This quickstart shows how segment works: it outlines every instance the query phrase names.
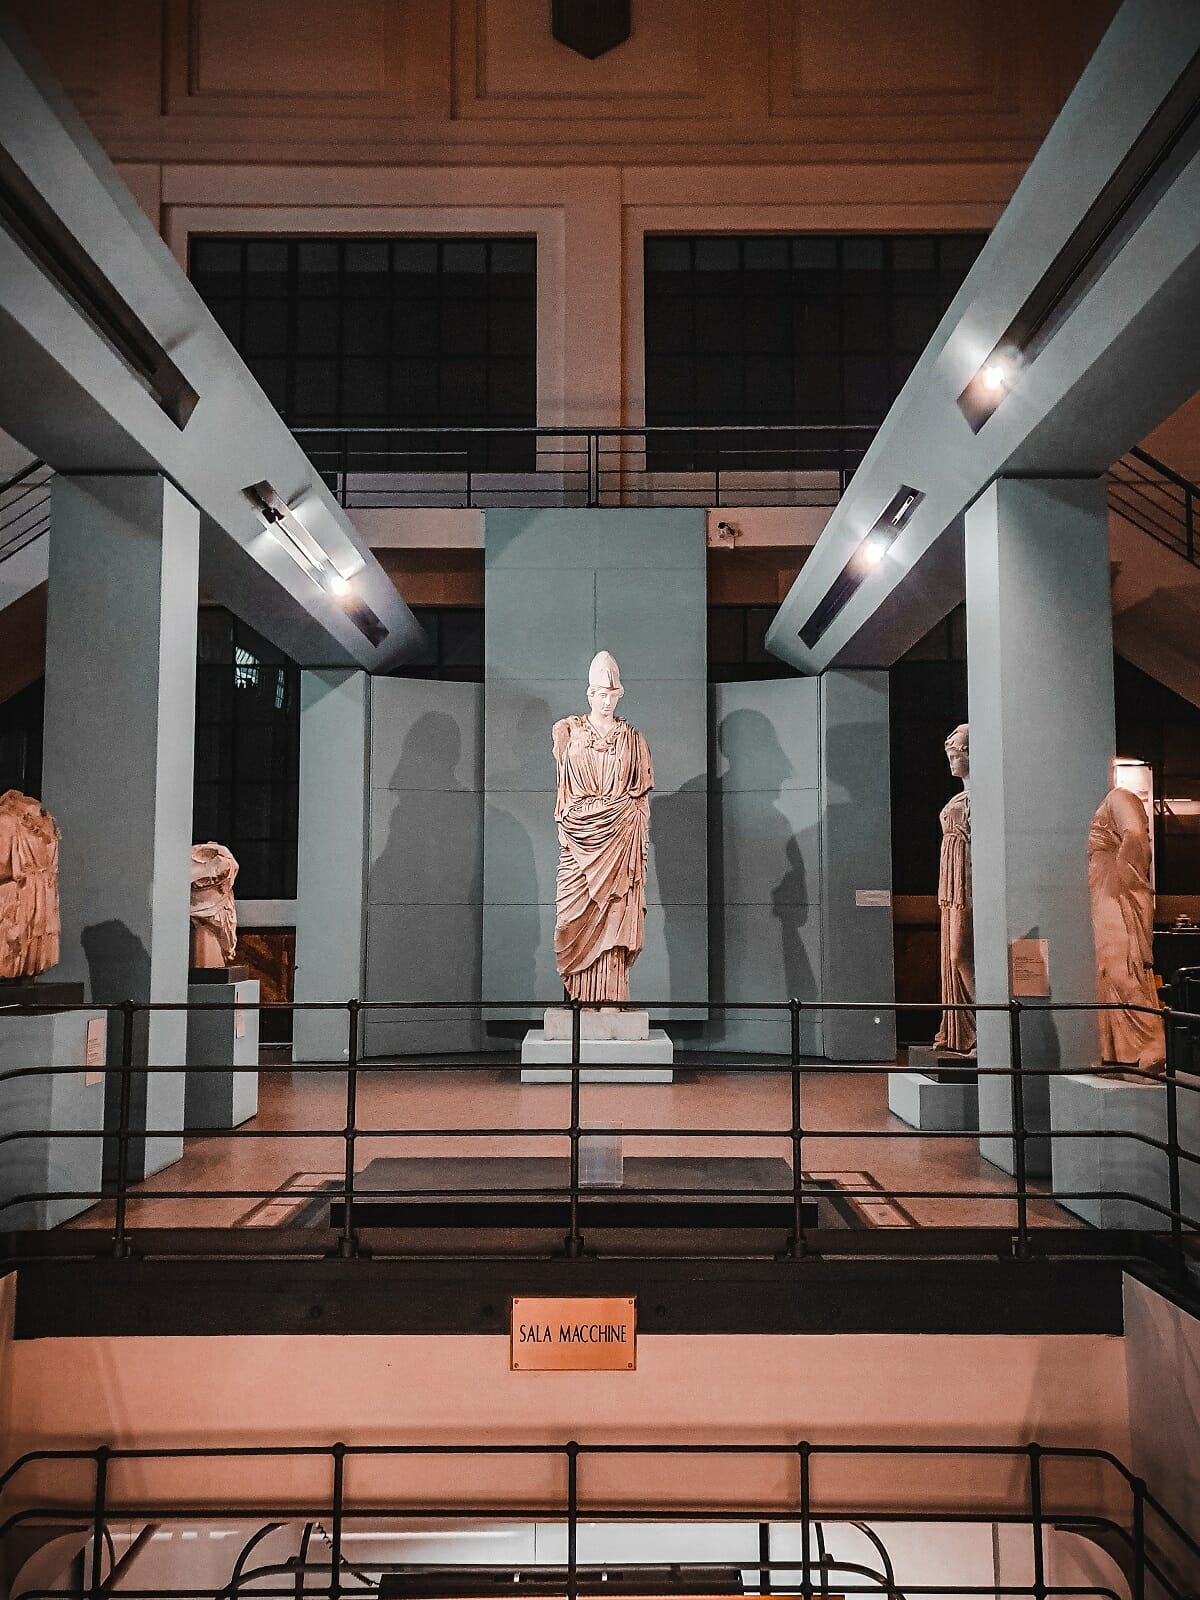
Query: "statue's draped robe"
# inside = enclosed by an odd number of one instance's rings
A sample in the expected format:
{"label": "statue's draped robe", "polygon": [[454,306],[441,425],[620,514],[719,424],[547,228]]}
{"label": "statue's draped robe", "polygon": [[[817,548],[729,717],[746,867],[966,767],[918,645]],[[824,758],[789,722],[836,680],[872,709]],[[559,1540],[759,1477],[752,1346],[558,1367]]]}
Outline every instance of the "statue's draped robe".
{"label": "statue's draped robe", "polygon": [[[963,790],[951,798],[939,816],[943,833],[939,877],[941,999],[944,1005],[971,1004],[975,998],[969,795]],[[934,1048],[972,1055],[976,1046],[976,1027],[974,1011],[944,1011]]]}
{"label": "statue's draped robe", "polygon": [[560,843],[555,940],[556,964],[570,998],[594,1004],[628,1000],[628,969],[642,948],[645,910],[645,882],[649,837],[649,793],[654,783],[649,749],[643,735],[618,718],[610,735],[603,739],[586,716],[571,716],[553,725],[553,746],[557,770],[556,819]]}
{"label": "statue's draped robe", "polygon": [[[1159,1002],[1153,976],[1152,938],[1154,898],[1149,876],[1151,855],[1148,819],[1140,799],[1119,787],[1106,796],[1093,816],[1088,839],[1088,877],[1097,967],[1097,1001],[1102,1004],[1139,1005],[1158,1009]],[[1123,1065],[1152,1074],[1165,1065],[1165,1038],[1162,1017],[1127,1011],[1102,1011],[1098,1013],[1102,1061]]]}
{"label": "statue's draped robe", "polygon": [[0,796],[0,978],[33,977],[57,964],[60,953],[60,916],[58,886],[59,832],[53,820],[36,801],[13,789]]}

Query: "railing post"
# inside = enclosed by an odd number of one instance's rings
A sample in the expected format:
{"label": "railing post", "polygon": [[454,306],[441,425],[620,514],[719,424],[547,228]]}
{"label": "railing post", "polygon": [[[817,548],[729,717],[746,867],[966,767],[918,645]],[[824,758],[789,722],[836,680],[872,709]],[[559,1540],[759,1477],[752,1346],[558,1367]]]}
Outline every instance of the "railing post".
{"label": "railing post", "polygon": [[1135,1478],[1130,1481],[1133,1499],[1132,1518],[1132,1552],[1133,1567],[1131,1600],[1145,1600],[1146,1577],[1145,1554],[1145,1481],[1139,1478]]}
{"label": "railing post", "polygon": [[344,1260],[356,1257],[359,1251],[358,1240],[353,1228],[353,1201],[354,1197],[357,1102],[357,1079],[359,1052],[359,999],[352,999],[347,1003],[348,1015],[348,1038],[346,1092],[346,1115],[343,1135],[345,1156],[344,1169],[344,1193],[342,1227],[338,1242],[338,1253]]}
{"label": "railing post", "polygon": [[801,1257],[807,1254],[807,1241],[803,1221],[803,1134],[801,1108],[801,1079],[799,1070],[801,1057],[801,1015],[802,1003],[796,996],[789,1001],[790,1024],[791,1094],[791,1122],[793,1214],[791,1237],[788,1242],[788,1256]]}
{"label": "railing post", "polygon": [[599,504],[599,438],[596,430],[588,430],[586,437],[587,493],[587,507],[596,508]]}
{"label": "railing post", "polygon": [[580,1257],[583,1251],[583,1242],[579,1224],[579,1183],[581,1127],[580,1122],[581,1004],[579,999],[571,999],[571,1054],[569,1191],[569,1230],[565,1243],[566,1255],[573,1259]]}
{"label": "railing post", "polygon": [[1046,1600],[1045,1563],[1043,1536],[1043,1501],[1041,1467],[1041,1446],[1032,1442],[1028,1447],[1029,1469],[1030,1515],[1033,1538],[1033,1600]]}
{"label": "railing post", "polygon": [[[1181,1285],[1187,1282],[1187,1265],[1184,1252],[1180,1168],[1180,1150],[1178,1137],[1177,1068],[1174,1050],[1168,1047],[1165,1067],[1166,1087],[1166,1131],[1171,1239],[1174,1271],[1177,1280]],[[1172,1028],[1168,1033],[1172,1044],[1178,1036],[1178,1031]]]}
{"label": "railing post", "polygon": [[1189,487],[1185,492],[1185,529],[1186,551],[1188,561],[1194,563],[1195,559],[1195,496]]}
{"label": "railing post", "polygon": [[338,1441],[332,1446],[333,1464],[332,1518],[330,1535],[331,1573],[329,1589],[330,1600],[337,1600],[341,1586],[340,1577],[344,1508],[344,1465],[347,1446]]}
{"label": "railing post", "polygon": [[801,1594],[804,1600],[813,1600],[813,1587],[811,1567],[811,1528],[812,1518],[811,1495],[811,1444],[807,1441],[800,1441],[798,1446],[800,1477],[800,1502],[802,1545],[801,1555],[802,1565]]}
{"label": "railing post", "polygon": [[93,1513],[90,1592],[91,1600],[101,1600],[104,1592],[102,1563],[106,1517],[107,1477],[110,1448],[103,1445],[95,1450],[95,1489]]}
{"label": "railing post", "polygon": [[127,1201],[128,1196],[130,1124],[132,1117],[132,1067],[134,1032],[135,1003],[128,999],[121,1004],[122,1020],[122,1031],[117,1138],[116,1186],[113,1253],[115,1258],[124,1259],[131,1253],[126,1235]]}
{"label": "railing post", "polygon": [[580,1445],[572,1440],[566,1445],[567,1463],[567,1577],[566,1590],[567,1600],[578,1600],[578,1460]]}
{"label": "railing post", "polygon": [[1015,999],[1009,1001],[1010,1062],[1010,1101],[1011,1123],[1014,1157],[1014,1175],[1017,1192],[1017,1227],[1015,1250],[1018,1257],[1024,1258],[1029,1252],[1027,1172],[1026,1167],[1026,1137],[1021,1029],[1021,1003]]}
{"label": "railing post", "polygon": [[345,509],[348,505],[349,436],[344,430],[340,436],[339,464],[340,468],[340,504]]}

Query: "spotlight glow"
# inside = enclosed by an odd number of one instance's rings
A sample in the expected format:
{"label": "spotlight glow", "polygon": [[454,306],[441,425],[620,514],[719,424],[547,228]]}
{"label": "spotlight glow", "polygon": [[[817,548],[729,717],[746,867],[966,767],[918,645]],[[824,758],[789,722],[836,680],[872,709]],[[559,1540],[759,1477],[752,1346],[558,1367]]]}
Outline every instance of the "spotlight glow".
{"label": "spotlight glow", "polygon": [[875,568],[883,559],[887,549],[887,542],[877,536],[867,539],[862,548],[863,559],[867,566]]}
{"label": "spotlight glow", "polygon": [[1004,388],[1008,379],[1008,370],[1005,364],[998,360],[991,360],[982,369],[982,382],[985,388],[992,392],[997,392]]}
{"label": "spotlight glow", "polygon": [[328,584],[330,593],[337,598],[343,598],[350,594],[352,586],[350,580],[335,572],[330,576]]}

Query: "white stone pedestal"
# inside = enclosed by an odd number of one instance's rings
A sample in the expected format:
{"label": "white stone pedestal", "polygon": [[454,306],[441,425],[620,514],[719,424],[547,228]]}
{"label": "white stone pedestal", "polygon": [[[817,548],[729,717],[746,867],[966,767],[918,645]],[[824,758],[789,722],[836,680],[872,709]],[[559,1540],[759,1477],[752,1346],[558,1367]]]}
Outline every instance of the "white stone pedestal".
{"label": "white stone pedestal", "polygon": [[[1051,1142],[1053,1187],[1056,1197],[1060,1191],[1097,1191],[1101,1197],[1093,1200],[1060,1200],[1061,1205],[1098,1227],[1166,1231],[1171,1219],[1126,1196],[1139,1196],[1164,1206],[1169,1205],[1168,1159],[1165,1153],[1131,1138],[1054,1137]],[[1161,1081],[1133,1082],[1090,1073],[1051,1076],[1049,1082],[1052,1133],[1112,1131],[1138,1133],[1166,1141],[1167,1089]],[[1177,1096],[1179,1144],[1186,1150],[1200,1152],[1200,1077],[1179,1073]],[[1182,1158],[1179,1163],[1182,1212],[1200,1218],[1200,1165]]]}
{"label": "white stone pedestal", "polygon": [[888,1074],[888,1105],[891,1112],[916,1129],[925,1131],[974,1132],[978,1129],[978,1082],[943,1082],[916,1071],[896,1071]]}
{"label": "white stone pedestal", "polygon": [[[0,1073],[35,1067],[68,1069],[51,1075],[38,1075],[0,1081],[0,1132],[7,1134],[33,1129],[95,1133],[96,1137],[61,1139],[47,1136],[17,1139],[0,1147],[0,1201],[57,1191],[82,1191],[98,1200],[101,1186],[105,1096],[104,1047],[105,1011],[60,1011],[22,1016],[0,1014]],[[0,1210],[0,1231],[52,1228],[89,1208],[93,1198],[52,1201],[34,1200]],[[88,1024],[93,1026],[94,1066],[87,1067]]]}
{"label": "white stone pedestal", "polygon": [[[663,1029],[648,1029],[647,1037],[638,1040],[582,1037],[580,1048],[580,1081],[584,1083],[668,1083],[672,1081],[673,1043]],[[522,1083],[570,1083],[571,1040],[547,1038],[546,1029],[530,1029],[522,1042]]]}
{"label": "white stone pedestal", "polygon": [[[258,1102],[259,1012],[245,1007],[259,1004],[260,988],[259,980],[245,980],[234,983],[189,984],[189,1004],[200,1005],[224,1002],[228,1009],[193,1010],[188,1012],[185,1123],[186,1128],[234,1128],[256,1114]],[[228,1070],[190,1071],[199,1067]]]}

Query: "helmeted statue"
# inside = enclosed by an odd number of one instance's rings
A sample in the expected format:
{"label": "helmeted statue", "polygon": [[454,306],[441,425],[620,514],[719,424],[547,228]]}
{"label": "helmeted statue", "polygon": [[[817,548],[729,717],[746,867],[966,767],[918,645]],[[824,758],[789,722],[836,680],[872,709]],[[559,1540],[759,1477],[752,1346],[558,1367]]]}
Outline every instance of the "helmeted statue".
{"label": "helmeted statue", "polygon": [[193,968],[223,968],[231,962],[236,949],[237,919],[233,888],[239,869],[237,861],[225,846],[212,842],[193,845],[191,852],[191,964]]}
{"label": "helmeted statue", "polygon": [[588,681],[589,714],[570,716],[554,724],[552,736],[557,775],[555,818],[560,842],[555,939],[556,964],[569,997],[596,1006],[628,1000],[630,967],[642,949],[650,814],[648,795],[653,785],[651,758],[645,738],[613,712],[623,692],[616,660],[603,650],[590,663]]}
{"label": "helmeted statue", "polygon": [[[1149,875],[1151,852],[1148,816],[1141,799],[1123,787],[1113,787],[1093,815],[1088,838],[1088,877],[1097,970],[1096,998],[1102,1004],[1135,1005],[1159,1010],[1159,1001],[1154,982],[1152,944],[1154,897]],[[1152,1075],[1162,1072],[1167,1057],[1162,1016],[1129,1011],[1098,1011],[1102,1063]]]}
{"label": "helmeted statue", "polygon": [[[943,1005],[968,1005],[975,999],[969,774],[969,726],[963,723],[949,735],[944,745],[952,776],[962,779],[963,789],[949,800],[940,814],[942,836],[939,871],[940,951],[941,995]],[[976,1046],[976,1023],[974,1011],[944,1011],[934,1049],[972,1055]]]}
{"label": "helmeted statue", "polygon": [[60,953],[60,915],[58,885],[59,828],[38,801],[13,789],[0,796],[0,980],[34,977],[57,964]]}

